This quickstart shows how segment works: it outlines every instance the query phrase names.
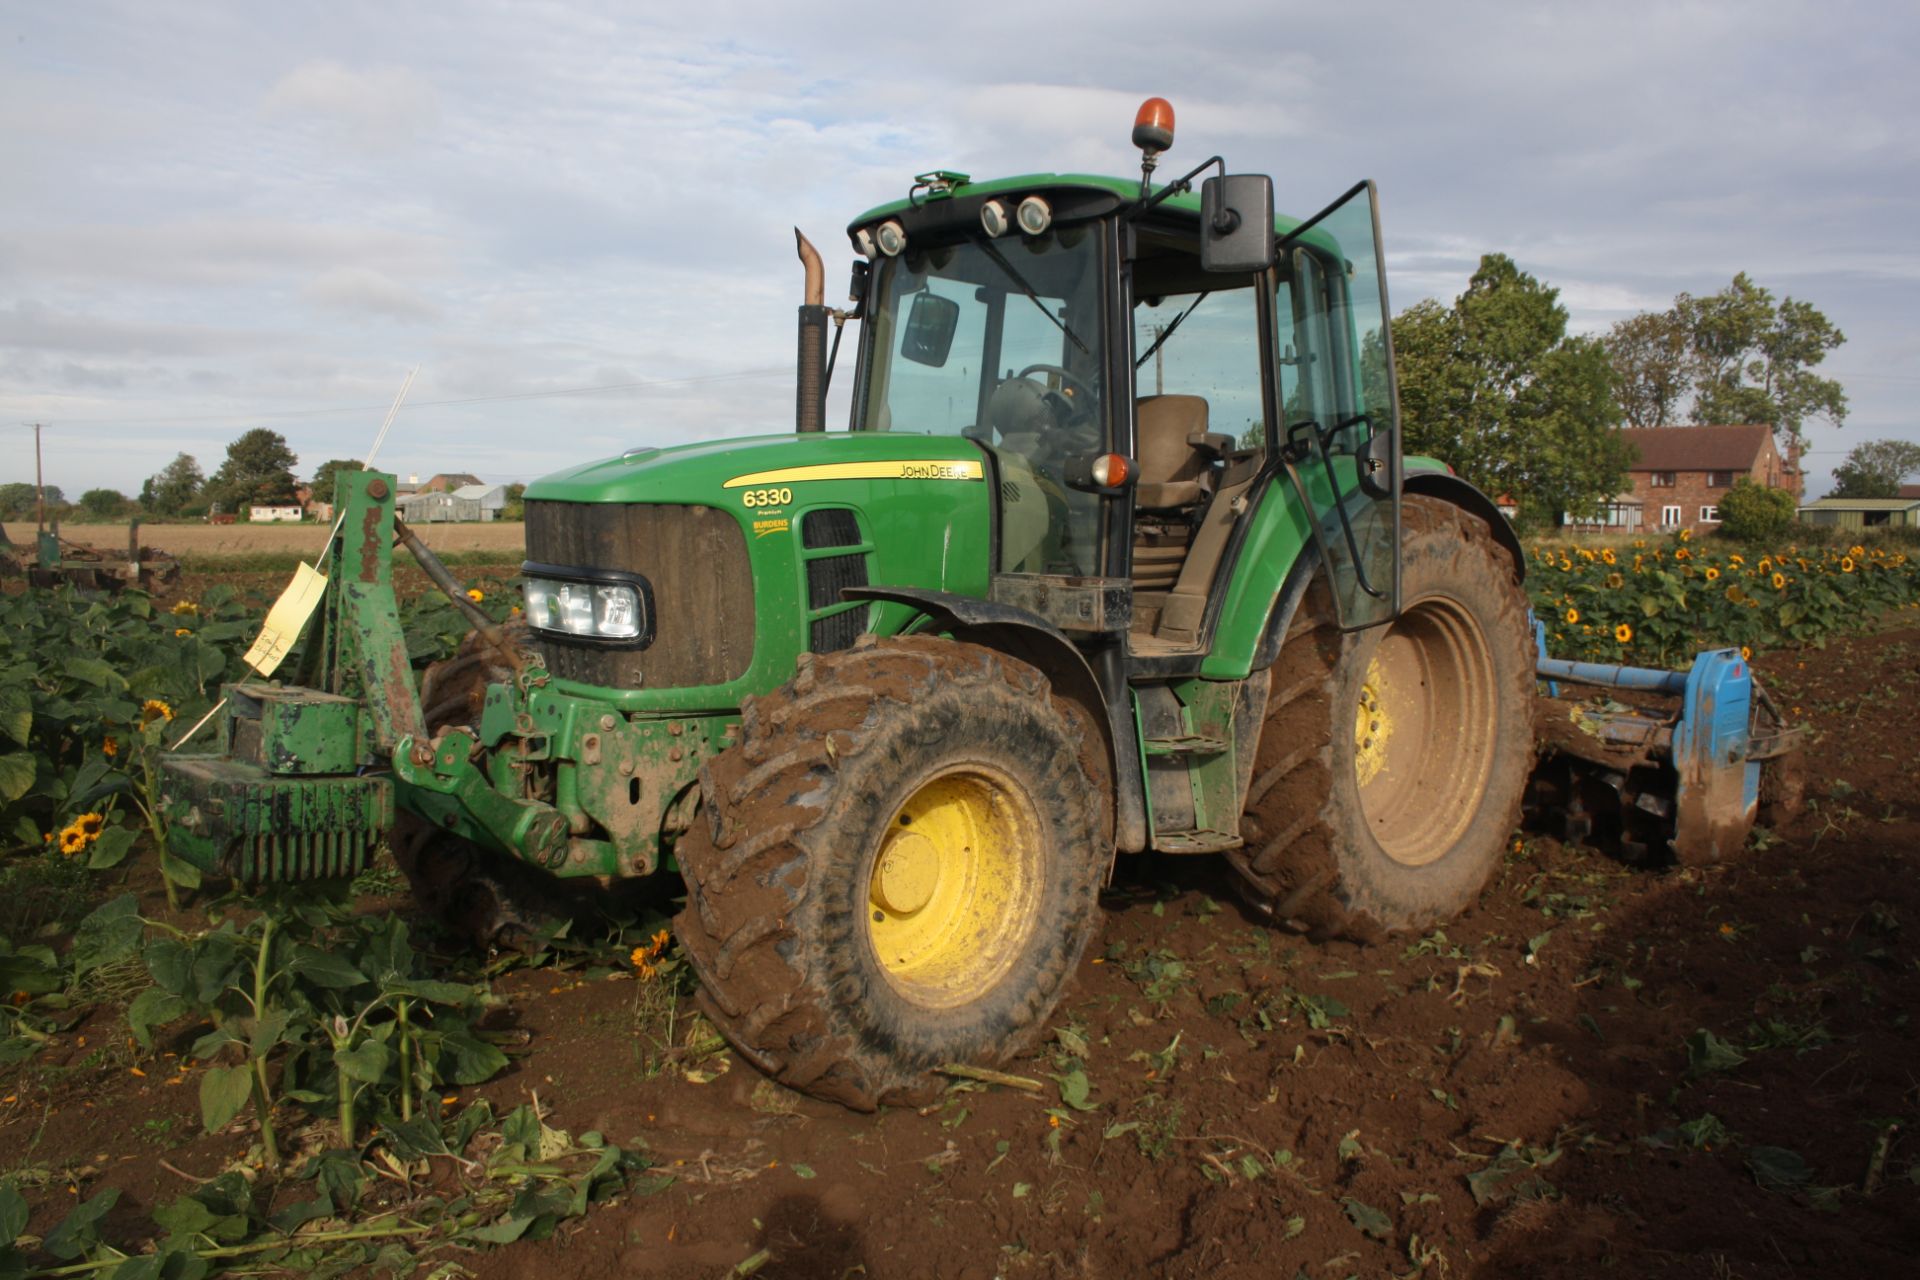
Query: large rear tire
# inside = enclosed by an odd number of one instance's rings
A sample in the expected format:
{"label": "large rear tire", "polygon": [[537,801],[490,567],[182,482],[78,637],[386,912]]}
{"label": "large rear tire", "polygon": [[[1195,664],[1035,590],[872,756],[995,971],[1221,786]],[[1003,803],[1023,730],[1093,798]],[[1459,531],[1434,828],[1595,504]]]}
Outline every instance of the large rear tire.
{"label": "large rear tire", "polygon": [[1498,865],[1517,818],[1533,756],[1534,663],[1527,608],[1514,563],[1482,519],[1436,499],[1408,496],[1403,503],[1403,611],[1394,623],[1354,634],[1339,634],[1323,581],[1312,588],[1272,670],[1268,710],[1242,825],[1247,844],[1229,855],[1257,904],[1281,922],[1319,936],[1369,940],[1389,931],[1423,928],[1458,912],[1475,898]]}
{"label": "large rear tire", "polygon": [[975,644],[905,636],[861,643],[847,652],[804,657],[794,681],[745,707],[742,743],[708,763],[700,775],[704,815],[675,848],[688,894],[675,928],[702,983],[703,1010],[744,1057],[786,1086],[862,1110],[919,1096],[943,1063],[1000,1063],[1031,1042],[1043,1028],[1095,929],[1098,885],[1108,859],[1102,769],[1089,769],[1084,722],[1033,667]]}

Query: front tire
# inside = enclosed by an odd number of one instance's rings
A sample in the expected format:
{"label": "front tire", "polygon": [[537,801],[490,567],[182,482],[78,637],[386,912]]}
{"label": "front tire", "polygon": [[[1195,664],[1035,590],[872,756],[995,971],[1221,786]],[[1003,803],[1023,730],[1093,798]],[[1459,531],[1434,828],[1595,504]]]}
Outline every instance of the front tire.
{"label": "front tire", "polygon": [[1312,588],[1272,670],[1268,710],[1243,823],[1246,845],[1229,855],[1256,903],[1280,921],[1318,936],[1370,940],[1391,931],[1425,928],[1458,912],[1476,897],[1499,863],[1518,816],[1533,753],[1534,661],[1526,603],[1513,561],[1480,518],[1436,499],[1409,496],[1403,500],[1402,614],[1391,624],[1344,636],[1336,631],[1324,580]]}
{"label": "front tire", "polygon": [[703,1010],[743,1056],[784,1085],[861,1110],[917,1096],[945,1062],[1003,1062],[1040,1034],[1096,927],[1097,887],[1107,859],[1104,790],[1085,762],[1083,723],[1033,667],[980,646],[932,638],[904,637],[865,642],[846,652],[805,657],[794,681],[745,708],[742,743],[709,763],[701,777],[704,815],[676,846],[688,896],[675,928],[701,981]]}

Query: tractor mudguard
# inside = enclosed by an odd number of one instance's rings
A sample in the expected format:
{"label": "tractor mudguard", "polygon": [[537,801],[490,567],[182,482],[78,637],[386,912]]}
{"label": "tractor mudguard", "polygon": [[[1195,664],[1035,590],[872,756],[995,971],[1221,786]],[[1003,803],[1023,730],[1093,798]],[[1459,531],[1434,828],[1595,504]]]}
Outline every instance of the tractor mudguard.
{"label": "tractor mudguard", "polygon": [[1411,470],[1403,477],[1403,493],[1407,495],[1419,494],[1434,497],[1460,507],[1483,519],[1490,527],[1496,541],[1512,556],[1519,581],[1524,584],[1527,566],[1526,556],[1511,523],[1499,510],[1496,504],[1474,485],[1447,471],[1435,470]]}
{"label": "tractor mudguard", "polygon": [[1099,680],[1084,654],[1055,626],[1038,615],[1012,605],[930,589],[873,585],[843,588],[841,598],[887,601],[909,605],[927,617],[932,627],[1017,658],[1041,670],[1061,695],[1083,708],[1101,731],[1113,780],[1115,844],[1122,851],[1137,852],[1146,848],[1146,814],[1143,806],[1138,747],[1124,679],[1114,681],[1110,690]]}

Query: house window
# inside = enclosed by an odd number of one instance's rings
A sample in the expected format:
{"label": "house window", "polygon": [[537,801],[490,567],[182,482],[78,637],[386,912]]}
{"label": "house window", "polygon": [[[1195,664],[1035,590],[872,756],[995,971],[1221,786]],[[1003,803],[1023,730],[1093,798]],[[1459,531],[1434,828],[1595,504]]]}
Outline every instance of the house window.
{"label": "house window", "polygon": [[1661,525],[1670,528],[1680,525],[1682,520],[1682,508],[1677,505],[1662,506]]}
{"label": "house window", "polygon": [[1703,523],[1719,523],[1718,506],[1706,505],[1700,508],[1699,521]]}
{"label": "house window", "polygon": [[1673,487],[1676,483],[1676,473],[1671,471],[1663,471],[1650,473],[1650,487]]}
{"label": "house window", "polygon": [[1730,470],[1724,471],[1713,471],[1708,473],[1707,484],[1708,488],[1730,488],[1734,482],[1734,472]]}

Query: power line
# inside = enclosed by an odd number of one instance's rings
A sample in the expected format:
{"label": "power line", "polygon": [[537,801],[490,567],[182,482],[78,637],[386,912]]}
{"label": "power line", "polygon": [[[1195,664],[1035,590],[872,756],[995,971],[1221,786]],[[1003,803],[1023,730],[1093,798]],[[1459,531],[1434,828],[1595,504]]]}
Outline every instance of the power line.
{"label": "power line", "polygon": [[[556,398],[751,379],[792,373],[791,367],[785,365],[708,375],[618,383],[428,401],[413,402],[409,408],[458,407],[479,404]],[[171,426],[320,417],[384,411],[385,405],[347,405],[313,409],[265,411],[191,417],[67,421],[68,426]]]}

